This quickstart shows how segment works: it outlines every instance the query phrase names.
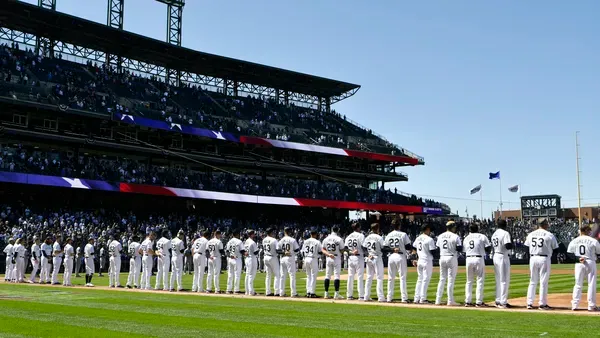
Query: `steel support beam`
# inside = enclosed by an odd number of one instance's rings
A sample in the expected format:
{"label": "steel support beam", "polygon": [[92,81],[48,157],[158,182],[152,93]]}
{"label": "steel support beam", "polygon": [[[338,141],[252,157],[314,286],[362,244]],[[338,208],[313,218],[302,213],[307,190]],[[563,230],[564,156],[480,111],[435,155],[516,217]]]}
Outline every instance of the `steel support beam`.
{"label": "steel support beam", "polygon": [[[167,5],[167,32],[166,41],[171,44],[181,46],[182,40],[182,20],[183,8],[185,4],[185,0],[156,0]],[[167,69],[167,75],[166,82],[172,85],[179,86],[182,79],[182,73],[178,70]]]}
{"label": "steel support beam", "polygon": [[[107,24],[108,26],[116,29],[123,30],[124,18],[124,0],[108,0],[107,17]],[[122,69],[123,61],[121,57],[117,55],[108,54],[106,60],[109,66],[116,68],[118,73],[120,73]]]}
{"label": "steel support beam", "polygon": [[[55,42],[47,38],[38,36],[36,39],[36,44],[35,49],[36,53],[40,53],[48,57],[54,57],[54,48]],[[38,0],[38,6],[52,11],[56,11],[56,0]]]}

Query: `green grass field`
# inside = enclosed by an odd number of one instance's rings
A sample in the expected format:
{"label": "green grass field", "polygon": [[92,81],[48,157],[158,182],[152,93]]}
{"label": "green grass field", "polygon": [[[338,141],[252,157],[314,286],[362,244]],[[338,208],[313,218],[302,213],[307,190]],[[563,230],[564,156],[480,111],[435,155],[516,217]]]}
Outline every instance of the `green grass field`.
{"label": "green grass field", "polygon": [[[142,336],[146,337],[279,336],[325,336],[329,337],[386,335],[407,336],[433,336],[444,335],[464,337],[536,337],[540,336],[563,337],[589,337],[598,335],[597,317],[534,311],[527,312],[455,308],[445,309],[428,306],[416,308],[342,301],[338,302],[326,301],[308,302],[229,296],[222,297],[166,293],[37,286],[0,283],[0,337],[133,337]],[[555,271],[550,280],[550,293],[571,293],[573,285],[572,265],[552,266]],[[525,296],[529,277],[523,271],[528,267],[513,267],[510,298]],[[456,301],[464,301],[465,273],[459,273],[455,290]],[[490,273],[486,277],[485,300],[494,302],[494,276]],[[413,296],[416,274],[412,268],[408,278],[409,295]],[[437,273],[433,276],[429,291],[429,299],[434,300],[438,277]],[[264,274],[258,273],[256,281],[256,292],[264,292]],[[305,274],[299,271],[297,283],[299,292],[305,292]],[[94,277],[96,286],[107,286],[107,277]],[[184,275],[184,288],[191,289],[191,276]],[[72,278],[75,285],[84,285],[84,278]],[[323,295],[323,282],[318,281],[317,293]],[[221,288],[225,289],[226,273],[221,275]],[[347,285],[342,281],[342,296]],[[121,282],[125,285],[126,277],[123,273]],[[400,295],[397,286],[396,299]]]}

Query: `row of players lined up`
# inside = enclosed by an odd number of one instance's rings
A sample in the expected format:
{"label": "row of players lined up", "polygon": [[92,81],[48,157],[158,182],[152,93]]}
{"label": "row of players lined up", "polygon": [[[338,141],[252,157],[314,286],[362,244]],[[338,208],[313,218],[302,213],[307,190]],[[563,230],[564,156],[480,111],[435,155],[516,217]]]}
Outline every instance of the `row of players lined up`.
{"label": "row of players lined up", "polygon": [[[332,228],[332,233],[321,242],[316,239],[318,233],[314,230],[301,248],[290,235],[291,229],[285,229],[283,239],[277,240],[274,236],[275,231],[270,229],[267,237],[263,239],[266,292],[267,296],[285,296],[285,282],[289,275],[292,297],[298,297],[296,289],[296,255],[301,252],[307,277],[306,297],[319,298],[315,293],[319,254],[326,257],[325,298],[329,298],[330,280],[334,278],[335,299],[343,299],[339,292],[342,252],[347,251],[349,255],[347,298],[353,300],[355,276],[357,281],[359,300],[371,301],[371,286],[375,277],[377,297],[379,302],[393,302],[396,276],[400,279],[401,302],[409,303],[406,284],[408,260],[417,268],[418,277],[413,302],[428,305],[427,292],[433,269],[433,259],[439,250],[440,275],[435,304],[440,306],[445,287],[447,287],[447,305],[455,306],[453,291],[458,265],[457,257],[459,252],[466,253],[466,306],[487,306],[483,301],[485,273],[484,255],[492,250],[496,281],[496,307],[507,308],[510,279],[510,263],[508,252],[512,247],[511,235],[505,230],[507,222],[500,220],[491,241],[479,231],[477,222],[470,225],[470,233],[463,241],[456,233],[456,224],[451,221],[446,224],[447,231],[439,236],[436,243],[430,236],[430,225],[424,225],[421,234],[412,243],[406,233],[402,232],[400,222],[393,222],[394,230],[383,238],[378,223],[371,224],[370,234],[364,237],[357,222],[353,226],[353,232],[344,240],[337,235],[338,227]],[[192,292],[212,292],[221,293],[219,279],[221,255],[226,255],[228,267],[227,293],[239,293],[243,257],[246,265],[245,295],[255,295],[254,286],[259,254],[254,231],[250,230],[246,241],[242,242],[237,234],[224,246],[218,230],[210,240],[211,231],[205,231],[192,245],[194,271]],[[183,231],[171,240],[168,231],[164,231],[158,242],[153,231],[141,244],[135,239],[129,246],[130,270],[126,286],[149,290],[153,264],[153,256],[157,256],[158,271],[154,290],[174,291],[175,282],[178,291],[182,291],[183,254],[185,250]],[[547,231],[548,222],[540,219],[539,228],[528,235],[525,244],[529,248],[531,278],[527,295],[527,308],[532,309],[538,282],[540,286],[539,309],[548,310],[547,298],[552,254],[559,244],[553,234]],[[581,235],[569,244],[567,252],[577,258],[572,306],[576,310],[580,301],[584,280],[588,279],[588,310],[596,312],[596,260],[600,252],[600,243],[589,235],[591,227],[585,224],[580,231]],[[65,271],[63,285],[70,286],[74,252],[69,238],[63,248],[60,235],[51,247],[47,242],[41,248],[37,237],[32,248],[33,277],[40,265],[37,258],[41,258],[41,281],[48,281],[49,259],[53,262],[52,284],[58,284],[58,271],[64,255]],[[113,238],[109,243],[109,287],[120,287],[119,277],[122,245]],[[23,280],[24,270],[24,248],[17,240],[11,262],[15,268],[8,279]],[[86,270],[86,286],[90,286],[94,272],[94,239],[90,238],[84,250]],[[389,254],[387,296],[383,289],[384,269],[382,256]],[[472,303],[472,286],[476,279],[476,302]],[[203,283],[206,266],[208,270],[205,289]],[[366,282],[363,276],[366,264]],[[172,272],[169,280],[168,275],[170,268]]]}

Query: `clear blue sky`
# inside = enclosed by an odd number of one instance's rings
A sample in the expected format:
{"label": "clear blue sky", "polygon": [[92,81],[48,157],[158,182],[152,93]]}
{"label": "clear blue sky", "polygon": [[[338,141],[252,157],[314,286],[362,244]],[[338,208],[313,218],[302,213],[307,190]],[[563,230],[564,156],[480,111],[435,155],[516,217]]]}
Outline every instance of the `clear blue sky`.
{"label": "clear blue sky", "polygon": [[[592,0],[421,1],[299,0],[294,1],[238,0],[217,1],[188,0],[184,12],[183,45],[194,49],[271,65],[359,84],[363,86],[355,96],[333,106],[336,110],[383,135],[399,145],[426,158],[426,166],[406,169],[410,181],[397,185],[400,190],[424,196],[435,196],[463,215],[467,206],[470,214],[480,214],[478,195],[470,196],[468,191],[480,183],[483,187],[484,216],[488,217],[499,201],[499,181],[488,181],[488,172],[501,170],[504,208],[517,208],[518,195],[507,192],[508,185],[521,184],[523,195],[556,193],[563,197],[563,205],[575,206],[577,196],[574,133],[580,131],[583,204],[600,203],[600,183],[593,173],[599,169],[597,128],[600,123],[600,19],[600,2]],[[151,0],[125,0],[125,29],[162,40],[166,34],[166,6]],[[106,23],[106,0],[69,0],[57,0],[57,10]]]}

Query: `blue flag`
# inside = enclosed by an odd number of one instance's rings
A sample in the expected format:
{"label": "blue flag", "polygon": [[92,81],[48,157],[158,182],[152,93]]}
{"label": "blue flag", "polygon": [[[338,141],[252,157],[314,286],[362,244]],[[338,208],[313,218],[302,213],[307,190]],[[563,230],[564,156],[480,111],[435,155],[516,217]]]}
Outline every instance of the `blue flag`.
{"label": "blue flag", "polygon": [[491,180],[496,179],[500,179],[500,171],[499,171],[495,173],[489,173],[489,179]]}

